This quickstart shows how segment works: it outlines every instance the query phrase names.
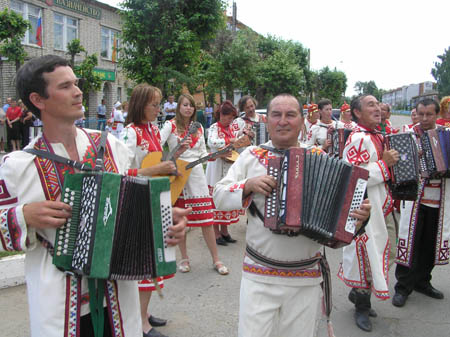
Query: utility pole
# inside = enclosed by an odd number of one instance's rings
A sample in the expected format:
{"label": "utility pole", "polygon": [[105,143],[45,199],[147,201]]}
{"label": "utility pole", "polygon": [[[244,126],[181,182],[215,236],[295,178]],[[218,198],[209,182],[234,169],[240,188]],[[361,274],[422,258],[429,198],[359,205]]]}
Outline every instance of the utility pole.
{"label": "utility pole", "polygon": [[237,20],[237,6],[235,1],[233,1],[233,5],[232,20],[232,30],[233,34],[236,34]]}

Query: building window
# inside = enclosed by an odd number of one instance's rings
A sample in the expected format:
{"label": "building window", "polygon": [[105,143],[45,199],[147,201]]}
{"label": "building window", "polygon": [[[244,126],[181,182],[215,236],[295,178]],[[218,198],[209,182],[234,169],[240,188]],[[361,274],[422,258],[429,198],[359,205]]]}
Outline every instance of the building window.
{"label": "building window", "polygon": [[[24,19],[29,21],[31,25],[31,29],[27,30],[23,39],[21,43],[34,45],[38,45],[37,36],[38,19],[41,18],[42,11],[41,13],[41,8],[29,4],[14,0],[10,0],[10,5],[11,9],[23,17]],[[41,37],[42,35],[43,24],[41,22]]]}
{"label": "building window", "polygon": [[119,32],[108,28],[102,27],[101,30],[101,57],[105,59],[110,60],[114,62],[117,61],[118,57],[117,49],[119,48]]}
{"label": "building window", "polygon": [[67,49],[67,44],[74,39],[78,38],[78,19],[56,13],[54,11],[54,49],[66,51]]}
{"label": "building window", "polygon": [[122,89],[121,87],[117,87],[117,101],[122,102]]}

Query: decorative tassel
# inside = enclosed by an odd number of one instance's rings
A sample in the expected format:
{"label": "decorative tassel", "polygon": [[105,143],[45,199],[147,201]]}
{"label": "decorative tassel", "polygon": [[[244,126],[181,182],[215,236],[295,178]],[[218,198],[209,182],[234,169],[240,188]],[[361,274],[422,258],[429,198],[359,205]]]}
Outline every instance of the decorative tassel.
{"label": "decorative tassel", "polygon": [[331,320],[329,319],[327,319],[327,324],[328,336],[331,337],[335,337],[334,332],[333,326]]}

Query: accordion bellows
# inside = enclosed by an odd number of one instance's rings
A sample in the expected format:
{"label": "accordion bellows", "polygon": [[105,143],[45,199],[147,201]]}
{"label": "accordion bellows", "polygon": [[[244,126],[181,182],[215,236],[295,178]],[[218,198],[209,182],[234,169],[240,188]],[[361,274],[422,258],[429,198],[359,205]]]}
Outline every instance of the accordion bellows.
{"label": "accordion bellows", "polygon": [[172,211],[170,195],[170,184],[168,178],[147,178],[123,176],[118,174],[101,172],[68,174],[64,180],[63,201],[72,206],[72,216],[56,233],[53,263],[60,269],[93,278],[117,280],[140,280],[176,273],[175,248],[167,246],[165,242],[168,228],[172,223]]}
{"label": "accordion bellows", "polygon": [[335,248],[349,244],[352,240],[356,230],[356,219],[348,215],[350,212],[360,207],[363,200],[367,184],[368,174],[367,170],[328,156],[311,153],[302,148],[291,148],[280,158],[269,159],[268,168],[268,175],[272,175],[277,181],[277,187],[266,200],[265,207],[265,219],[264,226],[277,231],[285,231],[294,230],[322,244]]}

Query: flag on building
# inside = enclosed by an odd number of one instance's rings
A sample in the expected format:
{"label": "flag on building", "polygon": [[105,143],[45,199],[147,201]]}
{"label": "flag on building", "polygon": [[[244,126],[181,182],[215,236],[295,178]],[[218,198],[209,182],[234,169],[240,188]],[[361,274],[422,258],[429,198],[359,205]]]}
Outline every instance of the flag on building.
{"label": "flag on building", "polygon": [[36,44],[41,47],[42,47],[42,30],[41,17],[39,17],[37,22],[36,35]]}
{"label": "flag on building", "polygon": [[115,63],[117,58],[117,39],[116,34],[114,34],[113,41],[112,59],[112,62]]}

